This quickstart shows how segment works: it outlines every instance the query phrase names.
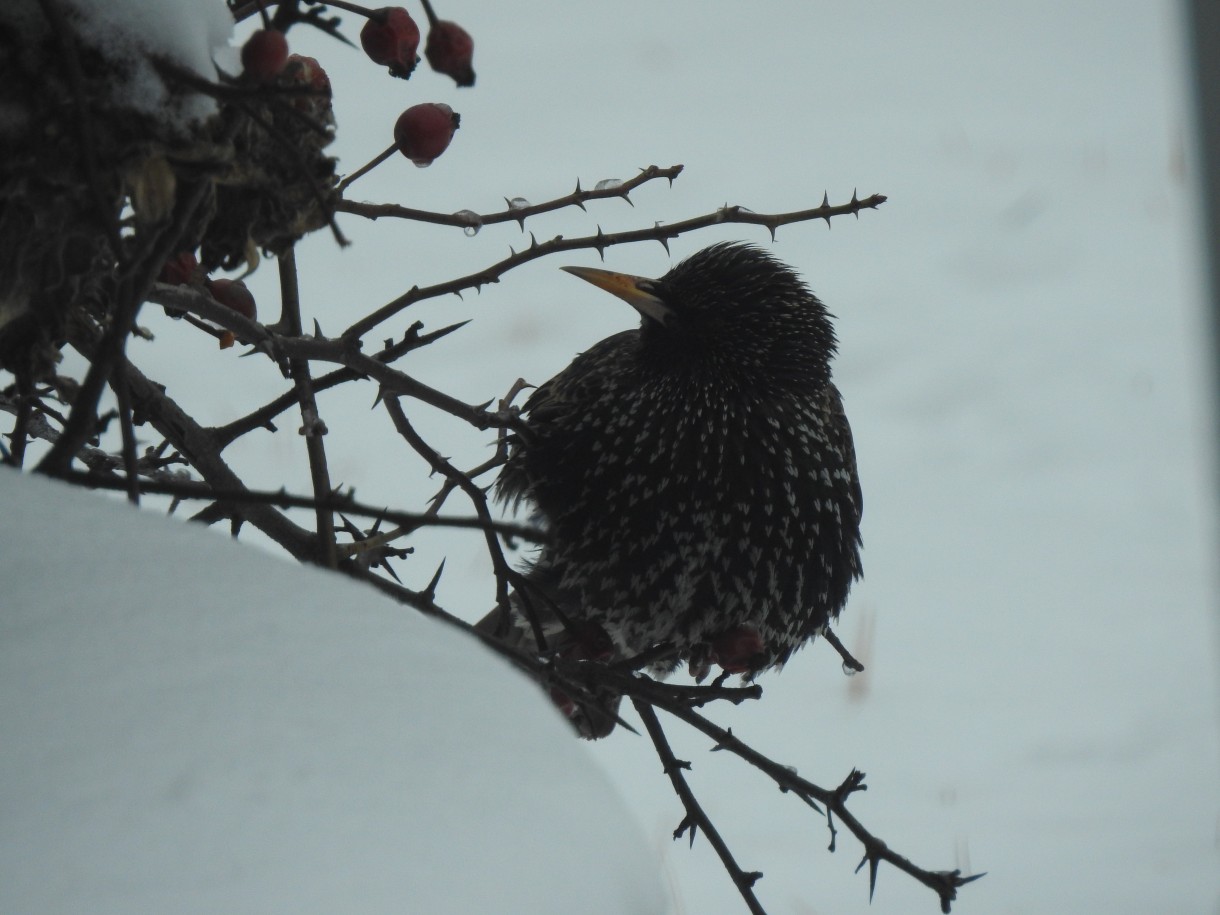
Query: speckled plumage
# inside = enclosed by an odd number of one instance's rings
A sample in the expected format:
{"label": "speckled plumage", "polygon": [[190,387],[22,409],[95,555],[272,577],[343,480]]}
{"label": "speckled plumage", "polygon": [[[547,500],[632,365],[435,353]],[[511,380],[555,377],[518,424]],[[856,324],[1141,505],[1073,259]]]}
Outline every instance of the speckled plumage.
{"label": "speckled plumage", "polygon": [[590,348],[531,396],[522,411],[529,430],[516,439],[498,485],[501,498],[531,504],[551,537],[526,574],[538,590],[572,620],[595,623],[609,635],[616,656],[629,657],[666,641],[697,671],[716,661],[718,639],[744,628],[761,634],[762,648],[737,666],[749,676],[782,663],[843,608],[851,583],[861,575],[859,529],[862,501],[851,432],[829,369],[837,345],[827,310],[791,270],[757,247],[720,243],[695,254],[658,280],[640,282],[640,289],[666,305],[664,323],[645,315],[640,328],[613,335]]}

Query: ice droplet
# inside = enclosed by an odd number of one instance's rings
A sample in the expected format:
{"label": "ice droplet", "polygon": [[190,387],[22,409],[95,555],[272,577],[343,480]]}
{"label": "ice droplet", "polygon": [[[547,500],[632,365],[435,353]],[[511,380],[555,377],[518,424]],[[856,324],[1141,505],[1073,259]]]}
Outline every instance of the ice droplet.
{"label": "ice droplet", "polygon": [[849,677],[855,676],[858,672],[858,670],[845,661],[842,666],[843,673]]}
{"label": "ice droplet", "polygon": [[434,160],[430,158],[415,158],[411,160],[416,167],[421,168],[426,168],[430,166]]}
{"label": "ice droplet", "polygon": [[619,179],[612,179],[604,179],[597,182],[594,188],[595,191],[603,191],[616,189],[622,186],[623,182]]}
{"label": "ice droplet", "polygon": [[473,237],[477,235],[482,225],[482,221],[478,214],[473,211],[468,209],[464,209],[453,213],[454,218],[464,222],[463,231],[467,237]]}
{"label": "ice droplet", "polygon": [[515,197],[507,201],[510,209],[521,209],[529,207],[530,203],[527,199],[520,197]]}

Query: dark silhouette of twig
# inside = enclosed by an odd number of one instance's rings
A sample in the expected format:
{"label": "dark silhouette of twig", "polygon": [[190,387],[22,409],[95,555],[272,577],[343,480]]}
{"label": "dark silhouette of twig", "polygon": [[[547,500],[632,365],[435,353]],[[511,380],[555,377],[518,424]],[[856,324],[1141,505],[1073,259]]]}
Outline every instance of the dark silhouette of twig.
{"label": "dark silhouette of twig", "polygon": [[876,208],[888,199],[883,195],[873,195],[862,200],[854,192],[850,203],[831,206],[825,194],[822,205],[809,209],[777,214],[760,214],[739,206],[725,206],[711,213],[666,225],[658,224],[652,228],[605,234],[599,229],[595,235],[572,238],[558,237],[539,243],[532,235],[529,247],[474,273],[427,287],[414,287],[353,324],[343,333],[343,337],[359,337],[418,301],[498,282],[503,274],[528,262],[562,251],[591,249],[603,254],[607,247],[644,241],[658,241],[667,248],[670,240],[691,231],[717,225],[735,223],[762,225],[769,229],[773,238],[780,225],[823,219],[829,225],[831,217],[849,214],[856,215],[862,210]]}
{"label": "dark silhouette of twig", "polygon": [[[415,513],[361,503],[352,496],[337,492],[326,493],[321,499],[310,496],[297,495],[281,490],[227,489],[204,482],[167,476],[154,469],[141,467],[141,489],[145,494],[169,496],[179,500],[204,500],[230,505],[270,505],[282,508],[323,509],[332,512],[382,519],[400,526],[400,536],[428,527],[489,531],[502,537],[537,543],[545,542],[545,533],[530,525],[479,517],[442,516],[431,512]],[[112,456],[99,451],[101,469],[89,471],[68,471],[62,479],[85,487],[124,491],[127,485],[126,480],[112,473],[121,464]]]}
{"label": "dark silhouette of twig", "polygon": [[692,847],[698,831],[702,831],[716,852],[750,912],[756,915],[767,915],[752,888],[762,876],[761,872],[746,872],[737,863],[730,850],[690,789],[682,771],[690,769],[690,763],[675,757],[653,708],[648,702],[633,698],[633,703],[656,750],[664,770],[684,807],[685,815],[672,836],[676,839],[687,833]]}
{"label": "dark silhouette of twig", "polygon": [[[599,186],[592,189],[583,189],[578,179],[575,191],[542,203],[508,207],[504,210],[481,214],[468,210],[446,213],[421,210],[396,204],[379,203],[375,204],[341,200],[336,206],[336,211],[357,215],[372,220],[383,218],[397,218],[432,224],[453,226],[476,231],[485,226],[516,221],[524,231],[525,220],[536,215],[572,206],[584,209],[586,202],[599,199],[620,198],[631,204],[629,193],[641,185],[660,178],[668,179],[671,184],[683,170],[682,164],[663,168],[654,165],[641,169],[639,175],[612,186]],[[341,189],[349,185],[358,176],[354,174],[341,185]]]}
{"label": "dark silhouette of twig", "polygon": [[[304,438],[315,498],[319,504],[315,512],[316,527],[322,564],[334,568],[337,562],[333,513],[321,505],[322,497],[332,491],[324,442],[326,427],[320,416],[312,384],[309,359],[290,356],[288,362],[302,418],[301,434]],[[282,306],[282,314],[289,324],[288,331],[296,337],[302,334],[299,292],[296,269],[295,247],[291,247],[278,259]]]}

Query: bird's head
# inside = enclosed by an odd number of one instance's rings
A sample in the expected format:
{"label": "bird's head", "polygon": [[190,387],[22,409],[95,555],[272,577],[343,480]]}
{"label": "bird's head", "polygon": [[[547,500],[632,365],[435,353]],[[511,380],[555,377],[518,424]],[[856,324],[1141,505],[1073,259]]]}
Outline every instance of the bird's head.
{"label": "bird's head", "polygon": [[826,308],[791,269],[761,249],[744,243],[718,243],[693,254],[657,280],[592,268],[572,267],[562,268],[629,302],[641,314],[640,358],[681,371],[691,369],[744,377],[754,381],[799,381],[824,382],[829,376],[828,364],[835,351],[835,337]]}

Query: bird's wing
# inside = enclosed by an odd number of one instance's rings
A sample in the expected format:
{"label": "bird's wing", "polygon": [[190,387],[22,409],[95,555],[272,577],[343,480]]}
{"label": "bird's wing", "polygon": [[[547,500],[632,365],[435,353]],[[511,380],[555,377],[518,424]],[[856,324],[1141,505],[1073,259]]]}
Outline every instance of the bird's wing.
{"label": "bird's wing", "polygon": [[608,337],[577,356],[569,366],[536,389],[521,408],[527,429],[521,434],[510,436],[508,459],[497,482],[495,498],[515,508],[523,501],[531,499],[531,491],[536,482],[527,473],[526,452],[548,447],[552,432],[576,409],[583,409],[598,398],[598,392],[590,388],[600,388],[612,372],[610,367],[620,360],[638,337],[638,331],[630,330]]}
{"label": "bird's wing", "polygon": [[830,442],[842,452],[844,463],[850,473],[849,495],[855,510],[857,525],[862,517],[863,509],[863,499],[852,432],[843,406],[841,394],[833,384],[828,384],[825,389],[820,408],[827,420],[832,437]]}

